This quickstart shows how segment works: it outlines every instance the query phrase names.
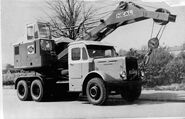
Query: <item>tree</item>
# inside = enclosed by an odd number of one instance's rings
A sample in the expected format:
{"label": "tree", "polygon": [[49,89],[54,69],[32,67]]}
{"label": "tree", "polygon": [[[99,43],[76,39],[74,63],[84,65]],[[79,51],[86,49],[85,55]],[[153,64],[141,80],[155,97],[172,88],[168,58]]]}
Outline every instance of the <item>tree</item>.
{"label": "tree", "polygon": [[[52,36],[56,38],[63,36],[63,37],[67,37],[73,40],[74,40],[78,37],[79,37],[80,32],[82,33],[85,29],[85,31],[91,28],[93,28],[89,26],[93,24],[87,23],[89,20],[93,20],[93,16],[95,12],[92,7],[85,9],[85,5],[84,1],[74,0],[54,0],[52,1],[47,1],[47,4],[52,11],[54,15],[55,16],[52,16],[47,13],[50,19],[49,23],[50,23],[52,31]],[[84,8],[85,10],[82,9]]]}
{"label": "tree", "polygon": [[122,49],[121,48],[118,52],[119,56],[125,56],[127,53],[127,51]]}

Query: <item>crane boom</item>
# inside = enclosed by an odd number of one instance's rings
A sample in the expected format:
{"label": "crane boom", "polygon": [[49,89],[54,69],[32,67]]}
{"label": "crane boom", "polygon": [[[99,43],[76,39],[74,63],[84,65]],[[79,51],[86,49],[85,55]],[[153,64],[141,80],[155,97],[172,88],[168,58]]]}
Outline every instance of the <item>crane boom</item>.
{"label": "crane boom", "polygon": [[[105,20],[100,19],[100,24],[84,36],[83,38],[77,40],[85,40],[96,41],[100,41],[105,37],[111,33],[119,27],[125,25],[148,19],[150,18],[154,19],[154,21],[159,23],[161,25],[165,25],[169,22],[175,22],[176,18],[176,15],[174,15],[170,14],[167,10],[161,9],[161,8],[155,11],[148,11],[145,9],[137,5],[132,2],[125,2],[121,1],[118,6],[109,17]],[[60,54],[59,52],[58,58],[59,60],[67,54],[67,49],[64,49]]]}
{"label": "crane boom", "polygon": [[[113,12],[108,18],[107,20],[100,20],[101,23],[95,28],[86,35],[83,40],[101,41],[101,40],[112,32],[117,28],[121,26],[133,23],[147,19],[152,18],[156,20],[159,20],[163,22],[175,22],[176,16],[174,15],[168,14],[170,13],[165,13],[153,11],[148,11],[141,7],[131,2],[128,3],[124,2],[120,2],[120,4]],[[123,9],[122,6],[125,6]]]}

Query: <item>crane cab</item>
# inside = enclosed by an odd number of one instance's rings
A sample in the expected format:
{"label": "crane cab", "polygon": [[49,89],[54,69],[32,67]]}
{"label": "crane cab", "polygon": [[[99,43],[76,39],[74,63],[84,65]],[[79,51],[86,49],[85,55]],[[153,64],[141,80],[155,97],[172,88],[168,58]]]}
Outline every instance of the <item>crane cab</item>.
{"label": "crane cab", "polygon": [[49,67],[53,65],[51,64],[57,60],[57,58],[55,54],[55,49],[54,51],[55,44],[53,40],[51,40],[51,36],[49,24],[47,23],[38,22],[31,24],[27,25],[27,37],[25,42],[14,45],[14,62],[15,68],[32,68],[45,67]]}
{"label": "crane cab", "polygon": [[27,40],[38,40],[39,39],[50,40],[51,38],[50,28],[48,23],[37,22],[37,23],[27,25]]}

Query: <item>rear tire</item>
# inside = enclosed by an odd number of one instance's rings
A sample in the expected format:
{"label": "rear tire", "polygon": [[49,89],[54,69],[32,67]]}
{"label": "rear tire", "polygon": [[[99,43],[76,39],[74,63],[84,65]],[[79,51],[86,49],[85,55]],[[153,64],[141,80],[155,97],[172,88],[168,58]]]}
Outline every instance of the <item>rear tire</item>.
{"label": "rear tire", "polygon": [[20,100],[25,101],[29,100],[30,98],[30,91],[28,85],[25,80],[20,80],[17,85],[17,95]]}
{"label": "rear tire", "polygon": [[31,84],[31,96],[33,100],[38,102],[43,101],[44,97],[44,90],[42,82],[39,80],[38,79],[34,80]]}
{"label": "rear tire", "polygon": [[141,94],[142,88],[142,86],[138,84],[136,85],[129,85],[125,86],[121,93],[122,98],[129,102],[132,102],[138,99]]}
{"label": "rear tire", "polygon": [[92,78],[87,84],[86,91],[87,97],[89,102],[94,105],[101,105],[105,103],[107,99],[107,91],[104,83],[101,79],[96,77],[97,78]]}

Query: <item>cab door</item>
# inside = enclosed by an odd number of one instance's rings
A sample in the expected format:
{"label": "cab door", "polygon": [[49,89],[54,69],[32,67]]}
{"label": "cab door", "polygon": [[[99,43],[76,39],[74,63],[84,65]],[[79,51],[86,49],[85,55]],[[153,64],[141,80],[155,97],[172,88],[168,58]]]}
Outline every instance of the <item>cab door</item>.
{"label": "cab door", "polygon": [[76,44],[74,48],[74,46],[70,46],[69,49],[68,59],[69,73],[69,90],[72,91],[81,91],[82,87],[81,85],[82,75],[82,56],[81,58],[82,54],[82,46],[80,45],[77,46]]}

